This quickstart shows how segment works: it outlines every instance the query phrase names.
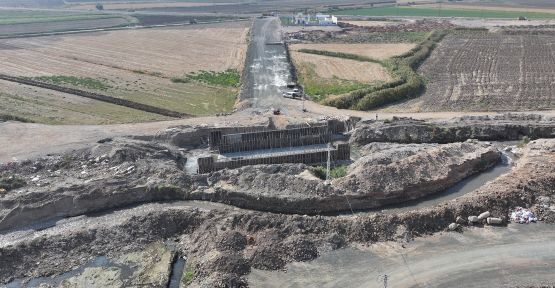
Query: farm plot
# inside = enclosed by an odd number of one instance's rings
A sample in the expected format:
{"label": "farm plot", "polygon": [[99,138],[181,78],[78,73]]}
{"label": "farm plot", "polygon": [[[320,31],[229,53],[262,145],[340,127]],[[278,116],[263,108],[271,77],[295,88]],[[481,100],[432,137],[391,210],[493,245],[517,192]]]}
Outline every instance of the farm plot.
{"label": "farm plot", "polygon": [[336,78],[361,82],[386,81],[391,79],[386,70],[380,64],[368,62],[364,62],[346,59],[324,56],[292,51],[292,56],[293,60],[297,65],[309,63],[310,66],[313,66],[316,73],[319,77],[326,78]]}
{"label": "farm plot", "polygon": [[81,12],[72,12],[45,10],[36,10],[0,9],[0,36],[5,36],[19,34],[26,34],[50,32],[60,32],[72,30],[76,30],[100,28],[105,28],[129,25],[138,21],[130,16],[112,14]]}
{"label": "farm plot", "polygon": [[297,51],[301,49],[307,49],[325,51],[354,54],[381,60],[402,54],[409,51],[417,45],[413,43],[388,43],[366,44],[341,44],[331,43],[329,44],[296,44],[290,46],[292,50]]}
{"label": "farm plot", "polygon": [[446,37],[434,51],[429,59],[420,67],[419,72],[428,79],[426,91],[423,95],[413,100],[389,108],[396,110],[445,111],[453,110],[474,111],[494,111],[551,109],[555,107],[555,92],[554,88],[555,78],[555,35],[511,35],[485,32],[479,33],[452,34]]}
{"label": "farm plot", "polygon": [[389,81],[391,78],[385,68],[376,63],[366,62],[311,54],[294,51],[291,51],[292,61],[296,68],[300,82],[303,86],[306,94],[310,96],[314,100],[319,101],[323,100],[328,96],[341,94]]}
{"label": "farm plot", "polygon": [[[338,95],[382,84],[393,80],[386,69],[379,61],[385,60],[391,57],[403,54],[416,46],[415,44],[407,43],[385,44],[343,44],[331,43],[329,44],[298,44],[290,45],[291,56],[299,77],[300,82],[303,86],[307,94],[311,96],[313,100],[321,101],[330,96]],[[326,52],[341,53],[365,57],[369,59],[373,59],[376,61],[363,61],[314,54],[312,54],[318,52]]]}
{"label": "farm plot", "polygon": [[[195,115],[204,115],[230,111],[234,104],[238,88],[213,85],[192,81],[185,83],[174,83],[170,79],[199,71],[209,71],[222,72],[228,69],[242,71],[246,48],[247,22],[235,23],[200,25],[188,27],[128,30],[61,36],[9,39],[0,40],[0,73],[15,76],[37,78],[61,82],[57,84],[104,94],[175,111]],[[63,79],[70,81],[57,81]]]}
{"label": "farm plot", "polygon": [[171,118],[116,105],[50,90],[28,86],[23,86],[15,83],[0,80],[0,115],[7,115],[16,116],[33,122],[51,124],[106,124],[170,120]]}

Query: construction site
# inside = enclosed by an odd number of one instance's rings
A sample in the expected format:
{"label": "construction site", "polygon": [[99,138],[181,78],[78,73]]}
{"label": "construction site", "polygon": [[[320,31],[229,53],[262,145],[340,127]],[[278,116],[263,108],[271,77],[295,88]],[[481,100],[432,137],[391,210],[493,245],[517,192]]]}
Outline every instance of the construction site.
{"label": "construction site", "polygon": [[0,24],[0,136],[0,287],[515,287],[553,287],[555,283],[555,109],[550,86],[553,59],[546,56],[552,48],[555,9],[539,0],[486,3],[463,1],[436,6],[432,3],[385,1],[333,1],[329,0],[228,2],[118,1],[92,3],[77,1],[27,0],[6,6]]}

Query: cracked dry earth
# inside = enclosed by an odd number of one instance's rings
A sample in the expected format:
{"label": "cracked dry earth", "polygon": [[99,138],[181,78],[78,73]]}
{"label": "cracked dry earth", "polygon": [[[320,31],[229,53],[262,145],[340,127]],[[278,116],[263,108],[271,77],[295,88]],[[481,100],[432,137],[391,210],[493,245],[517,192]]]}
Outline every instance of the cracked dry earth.
{"label": "cracked dry earth", "polygon": [[189,153],[203,147],[178,147],[163,139],[116,138],[86,149],[19,163],[9,163],[0,168],[1,181],[17,184],[3,190],[0,203],[0,282],[14,287],[29,286],[54,287],[167,287],[175,276],[171,267],[179,257],[187,260],[177,281],[190,287],[247,287],[247,274],[254,268],[266,270],[282,269],[291,261],[309,261],[328,251],[350,246],[385,241],[402,241],[444,230],[459,216],[464,218],[486,211],[503,218],[515,206],[529,207],[547,222],[555,221],[555,140],[537,139],[514,151],[520,156],[512,170],[470,193],[439,205],[397,213],[343,213],[351,209],[363,210],[433,194],[447,188],[469,176],[484,171],[499,161],[501,152],[487,142],[467,141],[444,144],[417,144],[371,143],[359,146],[360,158],[350,164],[346,176],[335,180],[328,186],[310,174],[311,167],[301,164],[267,165],[252,166],[193,176],[183,171]]}

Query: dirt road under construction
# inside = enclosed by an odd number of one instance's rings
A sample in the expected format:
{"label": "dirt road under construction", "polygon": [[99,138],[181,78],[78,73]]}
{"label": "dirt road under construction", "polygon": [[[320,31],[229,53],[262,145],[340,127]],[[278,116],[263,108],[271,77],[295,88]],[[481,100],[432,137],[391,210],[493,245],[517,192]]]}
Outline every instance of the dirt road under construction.
{"label": "dirt road under construction", "polygon": [[243,90],[240,99],[249,102],[255,108],[278,108],[283,105],[282,96],[282,91],[291,80],[290,69],[290,65],[286,57],[285,47],[282,43],[281,30],[281,26],[279,18],[273,17],[255,19],[253,25],[251,39],[247,54],[246,72],[244,79]]}

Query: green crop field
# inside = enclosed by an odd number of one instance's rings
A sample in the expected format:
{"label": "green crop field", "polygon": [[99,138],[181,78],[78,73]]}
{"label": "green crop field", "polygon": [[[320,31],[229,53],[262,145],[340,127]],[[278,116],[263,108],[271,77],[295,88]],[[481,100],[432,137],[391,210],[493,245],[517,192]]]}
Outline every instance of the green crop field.
{"label": "green crop field", "polygon": [[53,11],[31,10],[0,10],[0,25],[5,24],[13,24],[36,23],[52,22],[73,21],[86,20],[99,19],[122,18],[122,16],[118,15],[99,13],[81,13],[73,12]]}
{"label": "green crop field", "polygon": [[522,16],[532,19],[542,19],[555,18],[555,13],[548,13],[511,11],[478,9],[443,8],[443,9],[426,7],[398,7],[390,6],[388,7],[366,8],[333,11],[334,14],[341,15],[381,16],[409,16],[432,17],[468,17],[491,18],[513,18],[515,19]]}

